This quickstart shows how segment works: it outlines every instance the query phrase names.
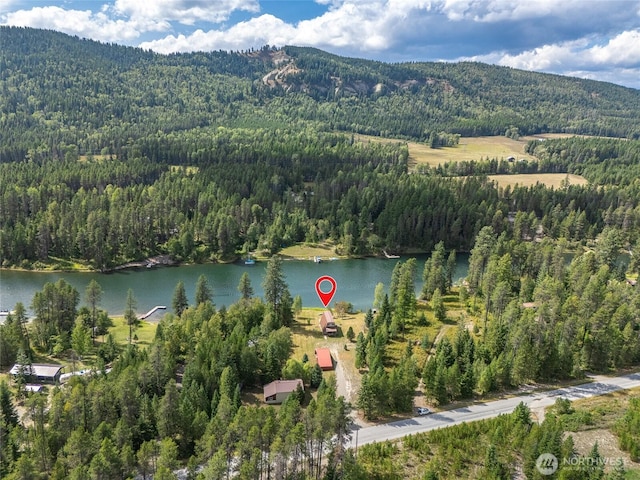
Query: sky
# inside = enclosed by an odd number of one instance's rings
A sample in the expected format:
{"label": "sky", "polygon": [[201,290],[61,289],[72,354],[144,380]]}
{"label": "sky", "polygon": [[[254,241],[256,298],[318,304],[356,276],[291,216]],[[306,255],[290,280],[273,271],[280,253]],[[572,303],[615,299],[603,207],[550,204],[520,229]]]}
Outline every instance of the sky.
{"label": "sky", "polygon": [[534,71],[553,73],[605,81],[640,89],[640,0],[254,0],[0,0],[0,24],[50,29],[100,41],[140,47],[162,53],[221,50],[245,50],[266,45],[279,46],[288,45],[313,46],[339,55],[392,62],[415,61],[455,61],[470,60]]}

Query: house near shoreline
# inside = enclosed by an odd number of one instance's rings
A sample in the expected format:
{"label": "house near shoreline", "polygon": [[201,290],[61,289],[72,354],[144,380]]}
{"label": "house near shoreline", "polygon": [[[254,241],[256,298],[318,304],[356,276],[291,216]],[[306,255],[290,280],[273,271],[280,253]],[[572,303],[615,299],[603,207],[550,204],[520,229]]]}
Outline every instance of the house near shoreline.
{"label": "house near shoreline", "polygon": [[330,336],[337,336],[338,329],[332,314],[329,310],[325,310],[322,314],[320,318],[320,325],[323,335]]}

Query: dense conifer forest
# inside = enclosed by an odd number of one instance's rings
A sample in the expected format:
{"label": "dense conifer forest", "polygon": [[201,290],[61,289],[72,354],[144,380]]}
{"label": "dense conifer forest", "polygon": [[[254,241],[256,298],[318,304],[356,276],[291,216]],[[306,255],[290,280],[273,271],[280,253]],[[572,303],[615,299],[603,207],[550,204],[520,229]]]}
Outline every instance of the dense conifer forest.
{"label": "dense conifer forest", "polygon": [[[72,260],[103,272],[130,261],[164,253],[181,262],[227,261],[256,250],[271,257],[264,280],[265,298],[256,298],[247,276],[238,287],[243,299],[227,308],[216,308],[205,277],[199,280],[195,302],[188,302],[182,284],[176,285],[172,312],[161,320],[146,348],[133,341],[138,322],[131,290],[122,320],[100,309],[100,285],[90,284],[83,296],[64,281],[47,284],[30,305],[36,317],[27,323],[26,307],[20,303],[0,327],[0,367],[46,359],[86,362],[96,374],[74,378],[43,396],[24,391],[24,371],[9,385],[0,381],[0,477],[74,479],[176,478],[174,470],[185,466],[188,479],[405,478],[395,443],[369,446],[356,458],[347,448],[353,411],[368,420],[412,412],[416,387],[433,407],[535,383],[583,379],[585,372],[611,372],[640,363],[640,229],[640,92],[615,85],[478,64],[409,63],[391,64],[343,58],[312,49],[293,47],[164,56],[138,49],[96,43],[48,31],[0,27],[0,257],[3,267],[35,268]],[[292,358],[296,300],[291,298],[277,253],[289,244],[326,242],[349,257],[379,254],[384,250],[432,252],[423,266],[414,259],[399,263],[387,287],[375,288],[377,313],[367,312],[360,328],[348,333],[362,385],[352,406],[337,394],[336,380],[305,359]],[[532,463],[544,447],[563,459],[576,455],[570,442],[562,437],[567,405],[558,405],[556,415],[537,426],[524,408],[500,419],[407,439],[407,453],[430,461],[421,478],[510,478],[515,470],[537,479]],[[496,158],[410,166],[407,139],[434,147],[455,144],[459,135],[519,135],[549,132],[575,133],[582,136],[529,142],[525,150],[534,160],[518,161]],[[588,185],[498,187],[487,175],[496,173],[573,173],[585,176]],[[277,378],[302,378],[305,386],[277,409],[243,402],[245,393]],[[623,449],[638,459],[637,433],[626,427],[639,415],[633,402],[615,430]],[[468,468],[462,455],[472,437],[488,440],[479,468]],[[451,283],[456,251],[470,251],[469,276],[461,286]],[[457,453],[451,462],[434,461],[431,449]],[[128,331],[127,342],[116,342],[114,319]],[[421,273],[425,284],[419,299],[414,294],[414,278]],[[423,332],[447,325],[451,334],[430,337]],[[360,132],[399,141],[359,141]],[[604,478],[599,470],[576,478]]]}
{"label": "dense conifer forest", "polygon": [[[181,261],[206,261],[231,258],[238,253],[259,250],[271,255],[291,243],[332,240],[344,255],[380,254],[381,249],[429,251],[441,240],[449,249],[469,250],[482,225],[503,223],[510,211],[532,213],[555,232],[561,223],[581,217],[573,238],[594,238],[605,225],[604,212],[616,212],[626,231],[637,224],[637,179],[640,93],[619,86],[476,64],[388,64],[336,57],[316,50],[293,47],[244,52],[219,52],[164,56],[140,50],[82,40],[54,32],[2,27],[0,67],[0,165],[1,173],[0,200],[3,266],[29,267],[55,258],[76,259],[99,270],[164,252]],[[407,148],[402,145],[354,142],[354,131],[427,141],[438,131],[459,134],[501,134],[515,130],[522,134],[557,131],[629,137],[628,141],[573,138],[528,146],[539,161],[515,165],[493,158],[477,165],[449,164],[409,176]],[[583,173],[593,186],[552,191],[538,186],[502,191],[492,187],[482,175],[507,171]],[[466,175],[464,179],[439,178]]]}

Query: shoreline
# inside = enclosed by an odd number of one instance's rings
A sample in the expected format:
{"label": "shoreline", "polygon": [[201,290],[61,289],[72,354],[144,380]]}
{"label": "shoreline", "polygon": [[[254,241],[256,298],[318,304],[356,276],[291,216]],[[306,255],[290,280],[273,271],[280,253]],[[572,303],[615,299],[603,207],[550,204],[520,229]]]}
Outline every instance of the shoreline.
{"label": "shoreline", "polygon": [[[105,270],[94,269],[88,266],[80,264],[77,268],[26,268],[17,266],[5,267],[0,267],[0,272],[21,272],[44,273],[102,273],[106,274],[120,271],[147,268],[194,265],[199,263],[194,262],[180,262],[165,254],[161,254],[144,259],[124,263]],[[354,259],[367,259],[400,260],[409,258],[413,255],[428,255],[429,252],[418,249],[409,249],[389,252],[385,257],[384,253],[347,256],[325,251],[319,252],[317,248],[300,246],[287,247],[296,248],[297,252],[290,254],[285,251],[276,253],[285,261],[315,261],[316,257],[321,261],[316,263]],[[199,264],[231,264],[242,260],[242,255],[238,255],[230,259],[226,260],[217,259],[203,262]],[[267,262],[270,256],[255,255],[254,259],[258,262]],[[467,254],[470,252],[456,251],[457,254]]]}

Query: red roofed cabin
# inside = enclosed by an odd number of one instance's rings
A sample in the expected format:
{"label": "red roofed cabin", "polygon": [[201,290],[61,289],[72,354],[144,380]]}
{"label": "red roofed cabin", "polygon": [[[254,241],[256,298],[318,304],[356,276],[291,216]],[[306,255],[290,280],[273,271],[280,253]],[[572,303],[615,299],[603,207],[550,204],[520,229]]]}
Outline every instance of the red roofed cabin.
{"label": "red roofed cabin", "polygon": [[333,360],[331,356],[330,350],[327,348],[316,348],[315,351],[317,362],[320,367],[323,371],[329,370],[333,370]]}
{"label": "red roofed cabin", "polygon": [[335,336],[338,330],[336,325],[332,314],[329,310],[325,310],[322,314],[320,320],[320,324],[323,335],[331,336]]}
{"label": "red roofed cabin", "polygon": [[281,404],[293,393],[297,390],[298,386],[304,391],[303,381],[300,379],[296,379],[292,380],[277,380],[263,386],[264,400],[267,404]]}

